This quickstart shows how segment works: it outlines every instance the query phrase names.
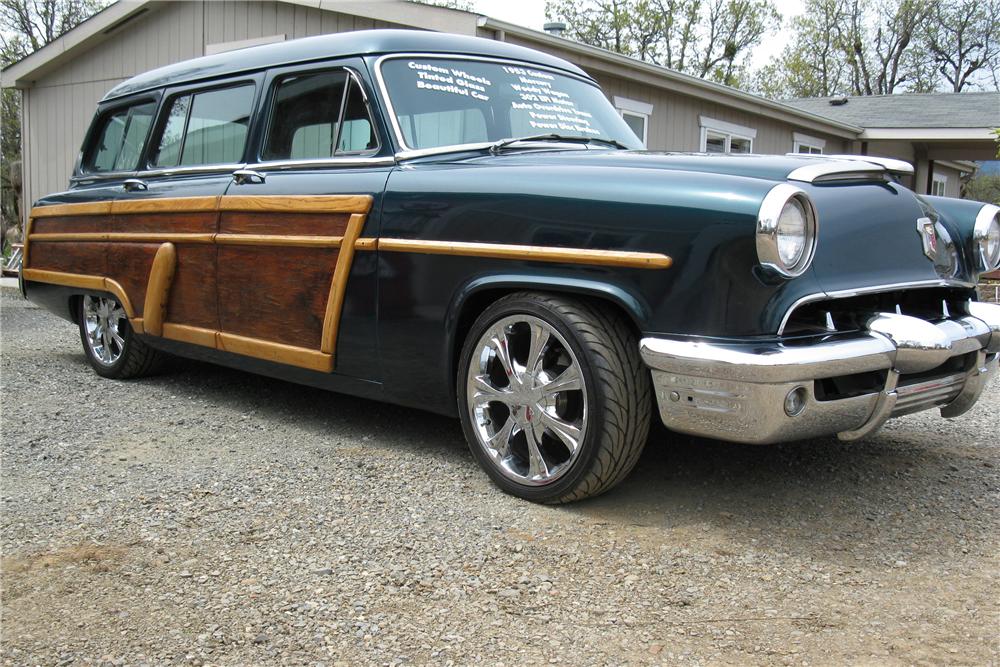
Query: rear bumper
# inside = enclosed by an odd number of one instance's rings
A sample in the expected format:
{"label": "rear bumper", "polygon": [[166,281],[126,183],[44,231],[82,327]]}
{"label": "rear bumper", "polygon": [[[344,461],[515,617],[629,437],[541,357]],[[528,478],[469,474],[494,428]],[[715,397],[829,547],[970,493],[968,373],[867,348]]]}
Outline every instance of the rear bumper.
{"label": "rear bumper", "polygon": [[976,402],[989,378],[997,372],[1000,343],[1000,305],[969,303],[968,314],[929,321],[894,313],[873,313],[865,331],[796,339],[758,340],[736,339],[697,339],[690,337],[648,337],[640,342],[641,357],[651,370],[661,419],[671,430],[731,441],[762,444],[835,434],[843,440],[857,440],[879,429],[888,418],[940,406],[943,417],[959,416]]}

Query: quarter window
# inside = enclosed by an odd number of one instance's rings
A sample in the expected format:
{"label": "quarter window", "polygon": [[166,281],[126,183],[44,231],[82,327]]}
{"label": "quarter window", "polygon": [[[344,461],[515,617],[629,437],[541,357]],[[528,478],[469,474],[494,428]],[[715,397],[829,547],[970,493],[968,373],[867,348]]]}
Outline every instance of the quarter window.
{"label": "quarter window", "polygon": [[282,79],[276,85],[267,137],[261,156],[263,160],[302,160],[331,158],[336,155],[368,152],[379,147],[369,111],[358,83],[343,70],[338,70],[290,76]]}
{"label": "quarter window", "polygon": [[168,114],[151,164],[155,167],[166,167],[236,163],[242,160],[245,147],[255,88],[251,84],[231,88],[195,93],[174,98],[170,104]]}
{"label": "quarter window", "polygon": [[129,171],[136,168],[156,107],[154,101],[117,110],[106,116],[88,160],[85,161],[87,171],[98,172]]}

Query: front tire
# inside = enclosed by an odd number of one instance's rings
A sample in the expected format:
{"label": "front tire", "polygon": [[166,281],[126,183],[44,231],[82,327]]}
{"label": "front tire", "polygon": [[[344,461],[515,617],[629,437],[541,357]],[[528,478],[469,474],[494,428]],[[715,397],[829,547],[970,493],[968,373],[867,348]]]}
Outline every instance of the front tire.
{"label": "front tire", "polygon": [[78,321],[81,340],[87,360],[98,375],[112,379],[128,379],[154,374],[160,367],[165,355],[150,347],[136,337],[121,304],[114,297],[84,295],[79,301]]}
{"label": "front tire", "polygon": [[458,406],[466,438],[479,463],[502,490],[521,498],[540,503],[564,503],[598,495],[620,483],[636,464],[647,439],[651,416],[650,377],[639,356],[636,337],[622,316],[608,307],[568,297],[531,293],[516,293],[498,300],[476,319],[461,351],[457,384]]}

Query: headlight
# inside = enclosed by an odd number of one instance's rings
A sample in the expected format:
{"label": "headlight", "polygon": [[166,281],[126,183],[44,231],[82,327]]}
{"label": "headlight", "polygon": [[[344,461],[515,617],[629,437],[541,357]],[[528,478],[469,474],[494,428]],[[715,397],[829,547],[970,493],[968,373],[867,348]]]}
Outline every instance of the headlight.
{"label": "headlight", "polygon": [[815,251],[817,232],[817,214],[811,201],[803,190],[788,184],[779,184],[770,190],[764,199],[759,210],[756,240],[757,253],[761,264],[787,277],[796,277],[805,272],[810,265]]}
{"label": "headlight", "polygon": [[978,250],[980,271],[993,271],[1000,268],[1000,207],[986,203],[980,210],[975,222],[973,237]]}

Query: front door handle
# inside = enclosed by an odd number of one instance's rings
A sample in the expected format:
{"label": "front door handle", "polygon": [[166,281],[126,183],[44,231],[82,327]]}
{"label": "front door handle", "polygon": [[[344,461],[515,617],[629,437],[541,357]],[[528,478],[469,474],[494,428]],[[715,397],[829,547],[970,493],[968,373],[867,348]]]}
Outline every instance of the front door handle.
{"label": "front door handle", "polygon": [[249,169],[241,169],[233,172],[233,179],[235,183],[239,185],[248,184],[261,184],[265,182],[265,174]]}
{"label": "front door handle", "polygon": [[125,191],[131,192],[148,190],[148,185],[144,181],[137,179],[126,179],[123,183],[123,187]]}

